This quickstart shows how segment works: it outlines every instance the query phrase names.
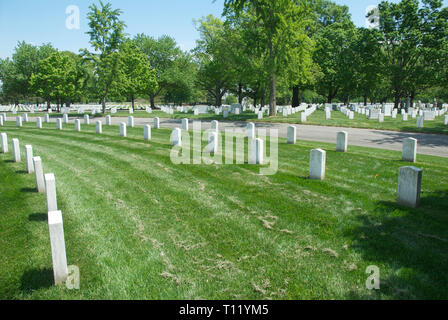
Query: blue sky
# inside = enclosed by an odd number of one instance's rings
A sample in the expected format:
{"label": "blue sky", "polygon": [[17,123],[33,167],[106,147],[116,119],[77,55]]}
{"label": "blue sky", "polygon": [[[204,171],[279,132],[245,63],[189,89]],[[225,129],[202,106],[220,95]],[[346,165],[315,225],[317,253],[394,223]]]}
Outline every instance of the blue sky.
{"label": "blue sky", "polygon": [[[88,10],[88,6],[95,0],[0,0],[0,58],[11,56],[18,41],[24,40],[37,45],[50,42],[55,47],[61,50],[68,50],[76,52],[81,48],[89,48],[89,38],[87,34],[88,28],[86,17]],[[174,37],[183,50],[188,50],[194,47],[198,34],[194,26],[193,20],[209,14],[221,16],[224,0],[109,0],[115,8],[119,8],[123,11],[122,18],[127,24],[126,32],[132,36],[138,33],[144,33],[151,36],[157,37],[164,34]],[[348,5],[354,22],[359,26],[364,26],[365,20],[365,11],[367,6],[377,4],[381,0],[333,0],[337,3]],[[75,5],[79,7],[80,13],[80,30],[70,30],[66,28],[66,8],[70,5]],[[445,5],[448,5],[448,0],[444,0]]]}

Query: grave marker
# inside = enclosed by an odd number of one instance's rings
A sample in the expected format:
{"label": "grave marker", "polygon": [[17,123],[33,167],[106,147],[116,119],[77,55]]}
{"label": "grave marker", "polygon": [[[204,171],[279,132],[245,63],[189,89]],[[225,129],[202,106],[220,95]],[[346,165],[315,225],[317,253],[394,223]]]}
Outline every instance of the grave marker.
{"label": "grave marker", "polygon": [[62,130],[62,119],[58,118],[57,120],[56,118],[57,124],[57,128],[58,130]]}
{"label": "grave marker", "polygon": [[255,124],[251,122],[250,121],[247,125],[246,132],[246,134],[249,140],[251,139],[255,139]]}
{"label": "grave marker", "polygon": [[84,117],[84,123],[85,125],[89,125],[90,123],[90,119],[88,114],[85,114]]}
{"label": "grave marker", "polygon": [[144,140],[147,140],[145,141],[151,140],[151,126],[149,125],[145,125],[144,128]]}
{"label": "grave marker", "polygon": [[56,190],[55,177],[53,173],[49,173],[44,175],[45,187],[46,192],[47,212],[56,211],[57,211],[57,203]]}
{"label": "grave marker", "polygon": [[37,157],[33,157],[33,164],[35,172],[35,175],[37,190],[40,193],[45,192],[45,187],[44,176],[43,172],[42,161],[40,157],[39,156]]}
{"label": "grave marker", "polygon": [[111,116],[109,115],[107,115],[105,119],[106,119],[106,125],[109,126],[111,125]]}
{"label": "grave marker", "polygon": [[344,131],[342,131],[337,133],[337,142],[336,151],[339,152],[347,152],[348,140],[348,133]]}
{"label": "grave marker", "polygon": [[22,118],[18,116],[16,118],[16,124],[18,127],[22,127]]}
{"label": "grave marker", "polygon": [[30,174],[34,172],[33,157],[33,149],[31,145],[25,145],[26,161],[26,167],[28,174]]}
{"label": "grave marker", "polygon": [[126,137],[127,135],[127,131],[126,124],[125,122],[121,122],[120,125],[120,136],[122,137]]}
{"label": "grave marker", "polygon": [[12,140],[12,144],[13,160],[15,162],[19,162],[21,161],[20,148],[19,140],[17,138],[13,138]]}
{"label": "grave marker", "polygon": [[98,134],[102,134],[102,122],[98,120],[97,122],[96,120],[96,133]]}
{"label": "grave marker", "polygon": [[208,141],[209,143],[208,145],[209,149],[209,153],[214,154],[218,152],[218,132],[216,131],[212,131],[210,132],[209,133]]}
{"label": "grave marker", "polygon": [[325,176],[326,162],[326,153],[324,150],[320,149],[313,149],[310,153],[310,164],[309,173],[310,179],[315,180],[324,180]]}
{"label": "grave marker", "polygon": [[422,177],[422,170],[413,166],[399,168],[398,187],[398,197],[397,202],[402,205],[413,208],[415,208],[419,205],[420,201],[420,197]]}
{"label": "grave marker", "polygon": [[43,118],[39,117],[37,118],[36,119],[36,126],[38,129],[42,129],[42,119]]}
{"label": "grave marker", "polygon": [[7,134],[5,133],[1,133],[0,135],[1,139],[2,151],[2,153],[8,153],[8,147]]}
{"label": "grave marker", "polygon": [[160,119],[157,117],[155,117],[154,120],[154,127],[155,129],[159,129],[160,127]]}
{"label": "grave marker", "polygon": [[66,280],[68,276],[68,271],[67,264],[65,243],[63,225],[62,215],[61,211],[49,211],[48,214],[48,220],[50,239],[52,259],[54,280],[55,285],[59,285],[63,284]]}
{"label": "grave marker", "polygon": [[405,161],[412,162],[416,162],[417,148],[417,139],[413,138],[407,138],[403,140],[402,160]]}
{"label": "grave marker", "polygon": [[79,119],[76,119],[75,122],[75,131],[76,131],[80,132],[81,130],[81,124]]}
{"label": "grave marker", "polygon": [[128,126],[132,128],[134,127],[134,118],[133,116],[129,116],[128,119]]}
{"label": "grave marker", "polygon": [[296,138],[297,128],[294,126],[288,126],[287,133],[287,143],[290,144],[296,144]]}
{"label": "grave marker", "polygon": [[189,129],[189,121],[186,117],[185,119],[182,119],[182,130],[188,131]]}
{"label": "grave marker", "polygon": [[181,132],[182,132],[180,128],[174,128],[171,135],[172,139],[172,145],[175,146],[181,146],[182,144],[182,139]]}

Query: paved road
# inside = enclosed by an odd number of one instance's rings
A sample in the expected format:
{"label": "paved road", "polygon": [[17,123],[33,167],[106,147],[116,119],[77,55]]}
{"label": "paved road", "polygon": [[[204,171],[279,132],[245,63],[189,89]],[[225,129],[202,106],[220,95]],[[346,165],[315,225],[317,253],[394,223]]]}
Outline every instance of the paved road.
{"label": "paved road", "polygon": [[[336,133],[342,130],[348,132],[349,141],[349,145],[362,146],[383,149],[401,151],[403,138],[412,137],[418,139],[418,153],[422,154],[439,156],[448,158],[448,135],[436,134],[410,133],[381,130],[352,128],[332,127],[309,125],[296,125],[298,139],[304,140],[336,143]],[[256,122],[256,128],[276,129],[279,130],[279,136],[284,138],[286,137],[287,127],[291,124],[266,123]],[[244,130],[247,124],[246,122],[230,122],[220,121],[219,128],[221,131],[227,128],[234,128]],[[166,119],[160,118],[160,126],[169,128],[180,127],[181,123],[181,119]],[[134,118],[135,125],[153,124],[153,118]],[[123,117],[113,117],[112,123],[127,122],[127,118]],[[211,121],[202,121],[202,126],[203,130],[209,129]],[[91,123],[97,120],[101,120],[105,123],[105,118],[93,118]],[[10,117],[8,121],[15,121],[15,118]],[[55,123],[55,118],[50,120]],[[34,121],[31,117],[28,121]],[[73,122],[72,118],[69,122]]]}

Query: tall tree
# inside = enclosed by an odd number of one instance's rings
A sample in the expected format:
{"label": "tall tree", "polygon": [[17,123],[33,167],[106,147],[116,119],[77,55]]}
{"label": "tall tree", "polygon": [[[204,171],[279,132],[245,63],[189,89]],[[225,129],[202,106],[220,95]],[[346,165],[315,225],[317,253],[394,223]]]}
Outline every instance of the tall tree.
{"label": "tall tree", "polygon": [[436,56],[447,36],[446,10],[441,10],[442,4],[441,0],[422,0],[421,5],[418,0],[403,0],[398,3],[392,3],[384,1],[379,4],[379,18],[378,41],[384,51],[384,70],[387,70],[394,96],[394,103],[397,108],[401,98],[407,96],[414,97],[417,91],[423,88],[433,77],[429,72]]}
{"label": "tall tree", "polygon": [[224,15],[240,14],[242,12],[253,12],[255,17],[254,22],[263,32],[264,38],[258,44],[266,53],[267,61],[266,65],[269,78],[269,95],[270,115],[276,115],[277,111],[276,100],[276,86],[277,78],[292,65],[287,62],[294,60],[296,55],[300,55],[304,52],[302,46],[307,40],[308,36],[306,29],[310,22],[311,9],[306,0],[279,0],[275,1],[267,0],[225,0]]}
{"label": "tall tree", "polygon": [[86,32],[90,37],[90,43],[96,52],[90,53],[84,48],[83,55],[93,61],[95,65],[96,79],[96,87],[97,93],[101,101],[103,114],[106,112],[106,99],[108,95],[119,90],[118,86],[120,85],[119,77],[120,73],[118,69],[120,60],[118,52],[119,48],[125,37],[124,33],[125,23],[119,19],[122,11],[118,9],[113,9],[110,3],[104,4],[101,0],[99,8],[95,3],[88,7],[90,10],[87,17],[89,21],[90,31]]}
{"label": "tall tree", "polygon": [[59,52],[57,51],[50,56],[39,63],[39,72],[32,74],[30,81],[30,88],[38,95],[48,101],[53,100],[57,101],[58,105],[66,102],[69,106],[70,101],[81,95],[83,73],[78,67],[76,60],[77,56],[68,52]]}
{"label": "tall tree", "polygon": [[171,86],[173,85],[173,79],[169,77],[177,72],[174,71],[177,67],[175,62],[179,59],[182,59],[183,52],[178,46],[176,42],[173,38],[166,35],[163,35],[157,39],[143,34],[138,34],[134,39],[136,43],[147,56],[150,62],[151,68],[155,70],[158,86],[152,90],[148,92],[150,99],[151,106],[155,108],[155,97],[160,95]]}
{"label": "tall tree", "polygon": [[155,91],[157,87],[157,83],[155,75],[155,71],[151,69],[148,58],[137,46],[135,42],[131,40],[128,40],[121,44],[119,54],[120,52],[120,60],[119,71],[121,74],[121,91],[131,98],[132,106],[134,109],[134,102],[137,95],[143,95],[150,91]]}
{"label": "tall tree", "polygon": [[222,21],[212,15],[203,18],[198,21],[198,30],[200,34],[200,38],[197,42],[197,46],[194,50],[200,66],[198,71],[197,82],[202,89],[207,91],[209,97],[213,98],[215,106],[221,106],[223,97],[234,84],[234,76],[232,72],[232,63],[231,56],[227,54],[229,46],[226,37],[226,29]]}

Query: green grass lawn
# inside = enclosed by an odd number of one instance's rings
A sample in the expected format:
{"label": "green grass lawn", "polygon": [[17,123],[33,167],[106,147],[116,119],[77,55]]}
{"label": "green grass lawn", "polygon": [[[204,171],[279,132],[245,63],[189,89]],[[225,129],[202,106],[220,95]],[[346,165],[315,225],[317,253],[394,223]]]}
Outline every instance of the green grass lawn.
{"label": "green grass lawn", "polygon": [[286,117],[279,116],[275,117],[266,117],[262,120],[252,120],[255,121],[304,124],[343,127],[364,128],[408,132],[437,133],[448,134],[448,126],[443,124],[443,120],[444,116],[439,116],[433,121],[424,121],[424,128],[417,128],[416,125],[417,119],[413,119],[409,114],[408,121],[403,121],[400,113],[395,120],[390,117],[385,117],[383,124],[376,120],[370,120],[364,115],[356,113],[354,115],[354,119],[351,120],[339,111],[332,111],[330,120],[325,120],[325,112],[322,110],[316,110],[312,115],[308,116],[306,123],[301,123],[300,116],[300,112]]}
{"label": "green grass lawn", "polygon": [[[82,126],[82,132],[74,132],[72,123],[59,132],[53,122],[39,131],[32,122],[18,129],[13,122],[7,122],[0,130],[8,134],[10,153],[0,155],[0,245],[2,252],[0,263],[0,299],[444,299],[448,298],[448,180],[448,159],[419,155],[415,166],[423,169],[422,202],[418,209],[405,208],[395,204],[398,168],[409,164],[400,161],[400,152],[349,146],[348,153],[336,153],[334,144],[299,141],[296,145],[287,145],[282,138],[279,145],[279,172],[272,176],[259,176],[259,165],[173,165],[170,159],[170,129],[153,130],[151,142],[143,142],[143,128],[128,128],[128,138],[120,138],[118,126],[103,126],[104,134],[95,135],[95,125]],[[36,194],[34,176],[25,173],[24,144],[33,144],[34,156],[41,155],[45,173],[54,173],[56,177],[58,205],[63,215],[68,264],[80,267],[80,291],[52,286],[52,267],[46,211],[45,194]],[[309,151],[317,147],[327,150],[326,181],[308,180]],[[369,264],[379,266],[381,274],[381,290],[366,290],[366,268]],[[12,163],[11,138],[19,138],[22,151],[22,163]]]}
{"label": "green grass lawn", "polygon": [[[137,118],[152,118],[156,117],[178,119],[187,118],[197,120],[242,121],[263,122],[282,123],[301,124],[359,128],[386,130],[408,132],[431,133],[448,134],[448,126],[443,124],[443,120],[444,116],[437,117],[435,121],[424,121],[424,128],[416,128],[416,120],[409,116],[409,121],[403,121],[400,113],[395,120],[387,116],[382,124],[377,120],[370,120],[364,115],[355,113],[353,120],[349,120],[345,115],[338,111],[332,111],[332,116],[330,120],[325,120],[325,112],[322,110],[317,110],[310,116],[309,116],[306,123],[301,123],[300,116],[300,112],[286,117],[280,115],[273,117],[265,117],[261,120],[252,112],[247,111],[239,115],[229,114],[229,118],[224,118],[222,114],[217,116],[214,113],[195,115],[191,112],[187,113],[175,112],[173,116],[161,111],[154,111],[150,114],[145,111],[135,111],[132,115]],[[120,111],[112,115],[112,117],[127,117],[131,115],[127,111]],[[29,116],[44,117],[43,113],[36,113],[33,115],[29,113]],[[52,113],[50,117],[62,117],[62,114]],[[81,117],[76,113],[68,115],[71,117]],[[101,117],[102,113],[90,117]]]}

